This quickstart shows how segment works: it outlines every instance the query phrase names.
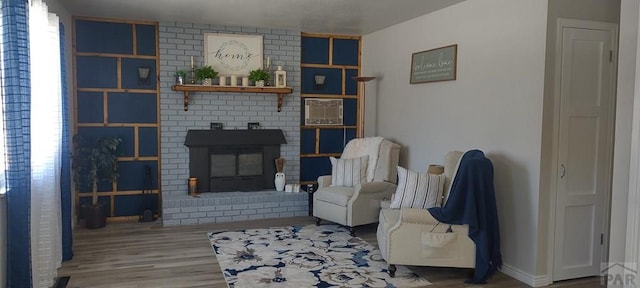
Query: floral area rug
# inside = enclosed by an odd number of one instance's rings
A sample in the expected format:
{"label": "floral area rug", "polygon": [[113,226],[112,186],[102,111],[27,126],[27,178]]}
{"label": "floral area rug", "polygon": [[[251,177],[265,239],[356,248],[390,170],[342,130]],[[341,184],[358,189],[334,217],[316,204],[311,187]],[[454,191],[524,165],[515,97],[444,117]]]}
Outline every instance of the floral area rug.
{"label": "floral area rug", "polygon": [[381,287],[387,288],[400,287],[404,288],[426,286],[431,284],[403,266],[398,266],[396,276],[392,279],[387,272],[387,265],[381,255],[379,250],[358,237],[351,237],[347,229],[336,225],[308,226],[294,226],[236,231],[214,232],[207,234],[229,288],[278,287],[305,288],[304,287]]}

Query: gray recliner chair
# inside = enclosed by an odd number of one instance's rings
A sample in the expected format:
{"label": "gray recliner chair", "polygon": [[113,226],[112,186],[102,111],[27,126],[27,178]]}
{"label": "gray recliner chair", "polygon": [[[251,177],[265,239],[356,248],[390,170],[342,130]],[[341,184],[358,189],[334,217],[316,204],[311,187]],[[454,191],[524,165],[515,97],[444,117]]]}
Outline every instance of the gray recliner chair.
{"label": "gray recliner chair", "polygon": [[395,192],[397,177],[397,166],[399,157],[400,145],[379,137],[357,138],[348,142],[342,154],[342,158],[356,158],[368,155],[367,178],[365,182],[352,187],[338,186],[333,186],[331,175],[322,176],[318,177],[318,189],[313,196],[313,214],[316,218],[316,226],[323,219],[349,227],[353,235],[353,227],[377,222],[380,209],[380,203],[383,199],[388,198]]}

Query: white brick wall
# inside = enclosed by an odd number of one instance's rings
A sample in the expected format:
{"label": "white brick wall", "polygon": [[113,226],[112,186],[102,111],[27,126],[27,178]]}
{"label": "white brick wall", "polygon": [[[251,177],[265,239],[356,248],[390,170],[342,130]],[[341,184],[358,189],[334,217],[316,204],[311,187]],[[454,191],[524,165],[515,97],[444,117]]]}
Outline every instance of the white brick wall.
{"label": "white brick wall", "polygon": [[[187,180],[189,176],[188,149],[183,143],[188,129],[209,129],[211,122],[223,122],[225,129],[246,129],[247,122],[260,122],[261,127],[268,129],[282,129],[287,143],[281,147],[281,155],[286,159],[285,172],[288,182],[299,181],[300,121],[300,31],[246,27],[167,22],[160,22],[159,33],[161,100],[160,100],[162,191],[164,197],[187,194]],[[282,111],[277,113],[277,96],[273,94],[235,93],[192,93],[188,112],[183,110],[183,94],[169,89],[174,82],[174,73],[178,70],[188,70],[190,65],[190,57],[194,56],[195,66],[202,66],[204,61],[203,52],[203,36],[205,32],[236,34],[263,34],[264,56],[270,58],[273,67],[282,66],[287,72],[287,85],[293,88],[293,93],[285,96]],[[250,215],[230,215],[228,220],[253,219]]]}

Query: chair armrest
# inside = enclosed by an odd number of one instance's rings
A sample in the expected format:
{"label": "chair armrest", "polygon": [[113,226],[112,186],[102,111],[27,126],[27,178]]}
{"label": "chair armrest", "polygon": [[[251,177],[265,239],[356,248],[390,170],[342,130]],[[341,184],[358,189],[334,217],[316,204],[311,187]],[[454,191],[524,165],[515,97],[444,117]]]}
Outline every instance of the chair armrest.
{"label": "chair armrest", "polygon": [[374,223],[378,220],[380,211],[380,202],[391,195],[396,190],[396,185],[389,182],[371,182],[367,183],[362,183],[355,186],[353,194],[347,203],[347,211],[350,211],[347,216],[347,222],[349,226],[356,226],[365,224]]}
{"label": "chair armrest", "polygon": [[397,185],[393,183],[389,182],[368,182],[366,183],[362,183],[356,186],[355,189],[356,193],[364,194],[367,193],[374,193],[391,192],[391,193],[395,192]]}
{"label": "chair armrest", "polygon": [[400,218],[399,220],[400,222],[420,224],[429,225],[434,225],[440,222],[434,218],[428,211],[424,209],[408,208],[401,208]]}
{"label": "chair armrest", "polygon": [[322,176],[319,176],[317,182],[318,180],[318,188],[327,187],[331,185],[331,175],[326,175]]}

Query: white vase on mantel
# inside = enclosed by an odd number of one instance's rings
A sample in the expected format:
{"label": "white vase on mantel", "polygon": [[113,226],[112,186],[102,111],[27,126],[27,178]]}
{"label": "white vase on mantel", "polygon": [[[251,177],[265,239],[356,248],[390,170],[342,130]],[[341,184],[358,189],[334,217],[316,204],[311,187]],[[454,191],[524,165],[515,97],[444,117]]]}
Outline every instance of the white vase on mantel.
{"label": "white vase on mantel", "polygon": [[279,172],[275,174],[275,176],[274,183],[277,191],[284,191],[285,185],[285,174],[283,173]]}

